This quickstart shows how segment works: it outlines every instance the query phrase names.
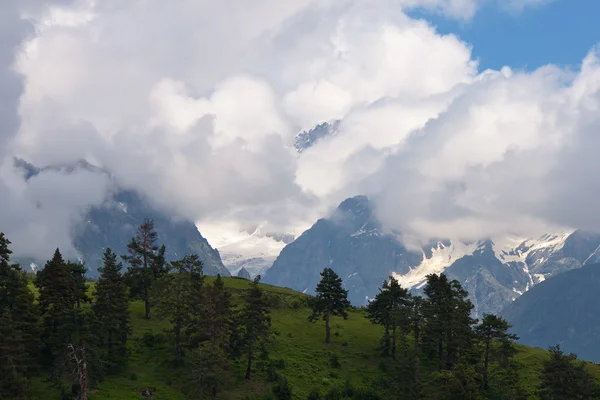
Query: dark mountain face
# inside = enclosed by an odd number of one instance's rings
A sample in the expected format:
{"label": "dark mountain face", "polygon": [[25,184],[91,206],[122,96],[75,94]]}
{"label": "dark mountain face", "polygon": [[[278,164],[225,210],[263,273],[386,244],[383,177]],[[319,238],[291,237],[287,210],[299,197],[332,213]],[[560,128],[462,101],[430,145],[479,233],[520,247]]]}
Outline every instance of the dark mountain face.
{"label": "dark mountain face", "polygon": [[527,345],[545,348],[551,345],[559,344],[567,352],[574,352],[582,359],[600,362],[600,346],[598,346],[598,337],[600,337],[600,320],[597,315],[600,308],[600,264],[594,264],[573,270],[548,279],[532,288],[517,299],[501,313],[513,326],[512,331],[520,336],[520,342]]}
{"label": "dark mountain face", "polygon": [[383,281],[395,274],[401,285],[420,295],[427,274],[444,272],[451,279],[457,279],[469,293],[470,298],[474,305],[474,316],[479,317],[484,313],[498,313],[535,285],[552,276],[581,267],[585,264],[600,259],[600,235],[582,231],[567,232],[544,235],[535,239],[515,239],[494,241],[485,239],[470,243],[444,241],[433,241],[419,250],[407,250],[395,235],[383,232],[381,223],[374,214],[372,205],[366,197],[358,196],[342,202],[330,218],[321,219],[292,243],[285,247],[265,277],[267,282],[312,294],[323,268],[331,266],[342,278],[354,305],[364,305],[368,297],[374,297]]}
{"label": "dark mountain face", "polygon": [[[229,272],[224,266],[217,250],[213,249],[197,229],[192,221],[174,218],[166,213],[155,208],[141,195],[135,191],[118,189],[113,182],[114,190],[101,206],[92,206],[78,224],[72,228],[72,242],[78,258],[86,263],[91,277],[97,276],[97,270],[101,265],[103,253],[108,246],[117,254],[122,255],[127,253],[127,244],[136,233],[137,227],[147,218],[153,219],[158,235],[158,245],[166,245],[166,260],[171,261],[182,258],[184,255],[194,253],[203,261],[204,274],[230,276]],[[48,169],[69,173],[83,169],[96,173],[108,174],[107,172],[81,160],[72,164],[46,167],[41,169],[18,159],[16,165],[24,171],[26,180]],[[42,266],[45,260],[23,260],[25,265],[34,262]]]}
{"label": "dark mountain face", "polygon": [[383,280],[388,278],[392,272],[408,272],[410,265],[417,265],[421,262],[422,254],[409,252],[402,244],[391,235],[382,233],[381,224],[373,215],[372,208],[367,198],[362,195],[345,200],[330,218],[320,220],[293,242],[285,247],[271,268],[266,273],[265,282],[281,286],[286,286],[307,293],[313,293],[320,277],[320,273],[326,266],[333,269],[343,278],[345,287],[349,289],[349,298],[355,305],[365,304],[367,297],[374,297]]}
{"label": "dark mountain face", "polygon": [[190,221],[179,219],[175,219],[168,215],[155,209],[135,191],[127,190],[122,190],[117,192],[101,206],[91,208],[81,223],[76,226],[73,232],[73,244],[82,259],[85,260],[92,276],[101,264],[102,254],[108,246],[118,254],[127,254],[127,244],[135,234],[138,226],[146,218],[153,219],[158,236],[157,243],[166,245],[166,257],[168,261],[179,259],[188,254],[197,254],[203,263],[203,270],[205,274],[212,275],[220,274],[224,276],[230,276],[229,272],[223,265],[218,251],[212,248],[207,241],[198,231],[194,223]]}

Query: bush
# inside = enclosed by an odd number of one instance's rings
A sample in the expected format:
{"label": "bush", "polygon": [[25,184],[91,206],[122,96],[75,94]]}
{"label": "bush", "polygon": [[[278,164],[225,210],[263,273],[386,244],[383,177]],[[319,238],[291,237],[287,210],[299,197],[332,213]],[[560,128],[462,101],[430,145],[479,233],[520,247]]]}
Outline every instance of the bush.
{"label": "bush", "polygon": [[340,389],[336,387],[333,387],[327,392],[324,398],[326,400],[341,400],[344,398]]}
{"label": "bush", "polygon": [[341,364],[338,355],[335,353],[330,353],[329,356],[329,365],[333,368],[340,368],[341,366]]}
{"label": "bush", "polygon": [[307,400],[320,400],[321,398],[321,394],[319,390],[320,389],[313,389],[309,394],[307,398]]}
{"label": "bush", "polygon": [[273,393],[278,400],[292,400],[292,391],[287,380],[284,376],[280,376],[277,382],[273,387]]}

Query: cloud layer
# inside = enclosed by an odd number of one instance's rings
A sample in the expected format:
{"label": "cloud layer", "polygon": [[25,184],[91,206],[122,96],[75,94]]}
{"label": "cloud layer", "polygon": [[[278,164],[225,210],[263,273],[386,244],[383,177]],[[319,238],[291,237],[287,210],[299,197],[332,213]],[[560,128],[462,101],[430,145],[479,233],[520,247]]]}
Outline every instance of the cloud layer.
{"label": "cloud layer", "polygon": [[[91,204],[102,202],[109,184],[103,176],[43,174],[27,184],[10,166],[13,154],[42,166],[84,158],[111,171],[120,185],[143,191],[158,205],[186,217],[212,224],[235,221],[240,227],[261,225],[268,231],[298,230],[313,222],[346,197],[363,192],[375,198],[379,214],[388,226],[420,239],[435,237],[471,238],[515,232],[526,233],[564,226],[600,229],[600,212],[593,200],[600,190],[594,175],[599,165],[594,151],[600,125],[600,69],[598,51],[593,49],[574,72],[549,65],[531,73],[516,71],[479,71],[468,44],[453,35],[441,35],[425,21],[412,19],[405,14],[407,8],[424,7],[452,18],[473,18],[480,3],[474,0],[327,0],[256,1],[226,0],[218,2],[182,0],[175,6],[158,0],[134,2],[72,0],[49,3],[7,1],[0,10],[0,27],[10,34],[0,50],[0,90],[3,107],[0,113],[0,158],[4,159],[0,183],[0,225],[25,254],[68,242],[70,224]],[[340,119],[338,135],[324,139],[298,157],[293,148],[294,134],[320,123]],[[543,3],[539,1],[512,1],[511,11]]]}

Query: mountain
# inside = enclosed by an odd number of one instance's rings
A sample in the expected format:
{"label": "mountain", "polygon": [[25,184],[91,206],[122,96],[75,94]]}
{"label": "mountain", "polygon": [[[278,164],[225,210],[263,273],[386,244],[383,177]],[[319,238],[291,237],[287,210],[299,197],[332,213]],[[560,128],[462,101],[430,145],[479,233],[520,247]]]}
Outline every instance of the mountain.
{"label": "mountain", "polygon": [[[200,233],[192,221],[176,218],[152,206],[146,198],[136,191],[120,189],[113,181],[113,189],[102,205],[90,207],[81,221],[72,228],[72,243],[78,259],[85,262],[89,270],[89,277],[97,276],[97,268],[101,265],[103,253],[108,246],[118,254],[127,254],[127,244],[135,234],[138,226],[147,218],[153,219],[158,235],[157,243],[166,245],[166,261],[172,261],[191,253],[197,254],[204,264],[204,272],[209,275],[219,274],[226,276],[231,275],[222,263],[219,252],[211,247],[208,242]],[[19,159],[16,165],[25,171],[25,177],[28,179],[46,170],[56,170],[67,174],[83,169],[97,173],[109,173],[82,160],[71,164],[51,166],[40,169]],[[31,260],[42,266],[45,260]],[[24,264],[30,264],[28,259]]]}
{"label": "mountain", "polygon": [[531,346],[546,348],[551,345],[559,344],[567,352],[575,352],[579,358],[592,361],[600,362],[600,347],[598,347],[598,338],[600,334],[600,321],[597,316],[600,305],[600,264],[593,264],[563,273],[559,276],[552,277],[537,285],[517,299],[501,313],[513,327],[511,331],[519,335],[521,343]]}
{"label": "mountain", "polygon": [[238,272],[236,276],[242,278],[250,280],[251,279],[251,275],[250,274],[246,269],[242,267]]}
{"label": "mountain", "polygon": [[600,235],[577,230],[545,235],[535,239],[530,239],[513,236],[491,239],[484,239],[468,243],[457,241],[435,240],[420,249],[407,249],[401,242],[397,234],[383,231],[381,222],[376,218],[371,202],[364,196],[358,196],[344,201],[330,217],[319,220],[296,240],[284,248],[265,277],[265,282],[288,287],[312,294],[319,277],[319,272],[325,267],[332,267],[343,278],[351,300],[356,305],[366,304],[367,299],[376,295],[383,280],[392,275],[405,287],[410,288],[413,293],[419,293],[424,286],[427,273],[445,273],[452,279],[457,279],[469,292],[475,307],[474,314],[480,316],[486,312],[498,313],[530,288],[549,277],[594,262],[600,255]]}
{"label": "mountain", "polygon": [[364,304],[367,298],[375,295],[384,278],[395,272],[408,272],[411,265],[419,265],[421,254],[409,252],[393,235],[382,233],[381,224],[375,217],[371,206],[367,198],[362,195],[343,201],[331,217],[318,220],[313,226],[294,241],[286,246],[264,277],[264,282],[292,288],[307,293],[314,293],[314,289],[319,279],[319,274],[326,266],[334,269],[342,278],[346,287],[350,290],[349,297],[354,304]]}
{"label": "mountain", "polygon": [[301,132],[296,136],[294,146],[297,152],[301,153],[312,146],[316,143],[323,138],[328,136],[332,136],[336,134],[340,123],[340,120],[331,123],[325,122],[320,124],[309,130]]}
{"label": "mountain", "polygon": [[294,240],[294,234],[284,233],[263,232],[260,226],[250,231],[242,231],[233,233],[229,232],[220,237],[211,238],[211,242],[218,250],[221,256],[223,263],[234,276],[243,268],[253,277],[264,274],[264,272],[270,268],[281,251],[286,245]]}

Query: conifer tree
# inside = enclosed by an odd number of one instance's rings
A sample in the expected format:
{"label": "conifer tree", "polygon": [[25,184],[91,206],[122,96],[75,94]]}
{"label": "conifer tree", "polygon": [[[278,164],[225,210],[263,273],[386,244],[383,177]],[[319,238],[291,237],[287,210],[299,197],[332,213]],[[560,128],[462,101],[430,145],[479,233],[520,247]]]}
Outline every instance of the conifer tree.
{"label": "conifer tree", "polygon": [[265,350],[264,345],[269,339],[271,324],[271,320],[267,302],[264,292],[259,286],[260,275],[253,280],[250,289],[245,296],[244,301],[244,305],[240,317],[239,324],[241,329],[240,336],[241,347],[246,356],[247,360],[245,379],[249,380],[251,377],[252,364],[258,351]]}
{"label": "conifer tree", "polygon": [[88,288],[86,284],[86,279],[85,275],[87,271],[85,264],[80,262],[76,263],[67,260],[67,265],[71,271],[72,277],[74,281],[74,294],[76,301],[76,306],[78,309],[81,307],[81,303],[89,303],[90,299],[87,293]]}
{"label": "conifer tree", "polygon": [[540,396],[541,400],[563,400],[592,399],[596,393],[597,389],[593,378],[587,370],[585,364],[577,361],[576,355],[572,353],[567,355],[562,350],[559,345],[549,347],[550,358],[544,361],[543,368],[541,375]]}
{"label": "conifer tree", "polygon": [[350,303],[347,299],[348,291],[342,287],[342,280],[331,268],[325,268],[321,273],[321,279],[316,288],[316,296],[311,301],[312,309],[312,313],[309,317],[309,322],[314,322],[322,317],[325,324],[326,334],[325,343],[330,343],[330,320],[332,316],[337,316],[348,319],[347,309],[350,307]]}
{"label": "conifer tree", "polygon": [[33,369],[33,365],[39,349],[39,336],[38,327],[39,317],[34,300],[34,295],[29,286],[28,279],[17,264],[11,264],[10,259],[12,252],[9,248],[10,242],[0,231],[0,310],[7,310],[10,314],[11,319],[15,330],[20,332],[20,336],[27,352],[27,357],[26,362],[29,376]]}
{"label": "conifer tree", "polygon": [[76,304],[76,288],[71,269],[63,259],[59,249],[56,249],[53,258],[45,264],[45,267],[37,273],[35,284],[39,291],[38,302],[42,316],[42,341],[44,345],[45,362],[54,362],[58,356],[64,352],[65,345],[68,341],[68,331],[65,326],[66,322],[66,314],[74,308]]}
{"label": "conifer tree", "polygon": [[158,235],[154,228],[154,224],[152,220],[147,219],[138,227],[136,236],[132,238],[128,246],[128,254],[120,257],[131,266],[126,273],[131,289],[131,294],[135,297],[141,298],[144,302],[145,308],[145,318],[150,319],[150,290],[154,279],[154,275],[152,266],[156,263],[156,251],[159,249],[156,243]]}
{"label": "conifer tree", "polygon": [[431,274],[427,276],[427,284],[423,291],[428,298],[424,306],[424,311],[427,319],[426,334],[428,342],[435,345],[438,358],[438,370],[451,369],[457,362],[460,351],[469,348],[472,344],[473,335],[472,326],[475,322],[470,316],[473,306],[468,298],[468,294],[456,280],[449,281],[445,274],[438,275]]}
{"label": "conifer tree", "polygon": [[0,313],[0,399],[22,399],[26,397],[29,386],[26,374],[26,370],[27,356],[20,331],[16,327],[12,319],[10,309],[4,308]]}
{"label": "conifer tree", "polygon": [[190,373],[191,393],[202,399],[209,398],[216,398],[219,390],[224,382],[224,377],[226,372],[229,368],[229,362],[225,353],[219,346],[213,346],[209,344],[204,344],[192,351],[188,366]]}
{"label": "conifer tree", "polygon": [[395,278],[391,277],[389,281],[384,281],[379,293],[375,297],[366,307],[367,313],[367,318],[372,322],[384,326],[384,335],[382,339],[385,354],[395,356],[396,352],[396,339],[399,326],[403,327],[408,326],[409,312],[410,314],[408,291],[400,286],[398,282]]}
{"label": "conifer tree", "polygon": [[495,352],[492,344],[495,342],[500,345],[501,355],[508,357],[512,356],[512,342],[518,339],[518,335],[508,333],[510,326],[507,321],[500,317],[490,314],[484,314],[481,323],[475,327],[475,332],[482,341],[484,345],[484,354],[483,381],[483,390],[489,390],[489,372],[491,359]]}
{"label": "conifer tree", "polygon": [[95,300],[92,307],[100,327],[100,341],[103,351],[103,355],[109,367],[113,368],[124,364],[126,360],[126,345],[128,336],[130,332],[130,321],[128,289],[121,271],[123,265],[117,261],[117,255],[108,247],[103,256],[103,267],[99,268],[100,275],[96,283],[94,292]]}
{"label": "conifer tree", "polygon": [[219,274],[214,281],[212,286],[207,288],[207,293],[204,311],[204,325],[210,341],[211,345],[220,347],[224,350],[227,350],[228,338],[230,333],[232,321],[232,312],[231,293],[225,289],[223,280]]}
{"label": "conifer tree", "polygon": [[166,246],[163,244],[158,250],[154,257],[152,258],[151,267],[153,280],[156,281],[169,272],[169,265],[166,261],[165,255],[166,251]]}
{"label": "conifer tree", "polygon": [[191,255],[187,255],[182,259],[171,263],[172,273],[164,276],[157,285],[157,293],[159,297],[159,312],[161,316],[169,318],[171,323],[175,341],[174,355],[176,364],[180,364],[182,355],[182,345],[183,337],[190,324],[191,318],[191,307],[190,300],[193,299],[192,287],[194,275],[202,275],[202,263],[196,254]]}

